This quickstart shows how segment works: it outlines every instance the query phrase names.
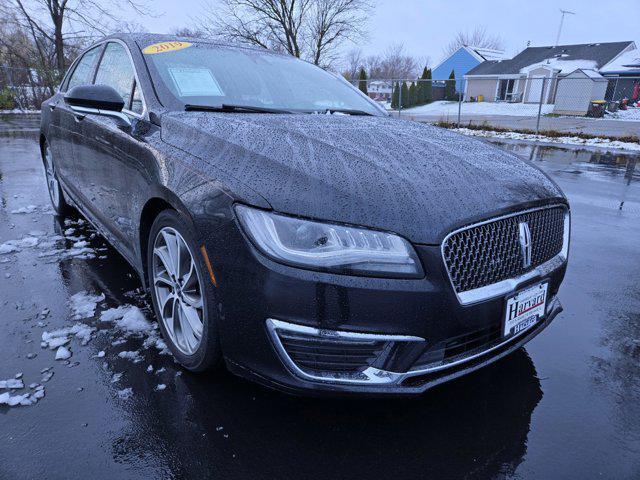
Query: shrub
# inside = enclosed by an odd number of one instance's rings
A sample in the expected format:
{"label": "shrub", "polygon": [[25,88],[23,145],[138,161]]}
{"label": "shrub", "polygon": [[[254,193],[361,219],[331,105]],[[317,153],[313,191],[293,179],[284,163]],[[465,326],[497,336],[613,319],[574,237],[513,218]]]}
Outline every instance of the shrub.
{"label": "shrub", "polygon": [[8,87],[3,88],[5,89],[0,90],[0,110],[9,110],[15,108],[15,104],[14,95]]}

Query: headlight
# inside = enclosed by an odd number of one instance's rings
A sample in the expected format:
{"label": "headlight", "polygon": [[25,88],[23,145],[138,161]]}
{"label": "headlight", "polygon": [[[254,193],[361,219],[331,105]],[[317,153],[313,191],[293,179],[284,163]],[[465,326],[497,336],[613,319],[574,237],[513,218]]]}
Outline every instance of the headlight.
{"label": "headlight", "polygon": [[403,238],[389,233],[335,224],[324,223],[276,214],[240,205],[236,205],[236,212],[243,228],[256,246],[267,256],[282,263],[318,270],[349,274],[403,278],[421,278],[423,274],[420,262],[412,246]]}

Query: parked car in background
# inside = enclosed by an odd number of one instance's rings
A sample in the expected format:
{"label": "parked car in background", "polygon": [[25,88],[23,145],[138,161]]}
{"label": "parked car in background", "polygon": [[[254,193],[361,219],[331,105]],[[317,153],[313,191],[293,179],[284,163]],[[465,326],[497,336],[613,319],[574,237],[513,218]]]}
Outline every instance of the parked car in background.
{"label": "parked car in background", "polygon": [[70,67],[57,93],[42,105],[41,147],[51,201],[60,215],[74,204],[134,267],[150,293],[162,333],[176,360],[195,372],[224,364],[237,375],[286,391],[375,394],[415,394],[504,357],[538,335],[562,309],[556,295],[566,269],[569,244],[569,204],[557,185],[536,167],[488,144],[431,126],[394,119],[346,81],[303,61],[263,50],[216,45],[204,40],[130,34],[109,36],[87,49]]}

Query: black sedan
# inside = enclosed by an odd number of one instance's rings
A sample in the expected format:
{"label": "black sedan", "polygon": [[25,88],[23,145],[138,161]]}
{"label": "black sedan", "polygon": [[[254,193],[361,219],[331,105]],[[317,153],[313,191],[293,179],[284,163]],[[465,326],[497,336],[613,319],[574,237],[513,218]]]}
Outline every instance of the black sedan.
{"label": "black sedan", "polygon": [[225,365],[236,374],[285,391],[384,394],[412,394],[474,370],[514,351],[542,331],[562,309],[556,296],[567,265],[570,223],[569,206],[559,187],[534,166],[488,144],[431,126],[395,119],[343,79],[300,60],[267,51],[157,35],[113,35],[91,46],[72,64],[56,94],[42,105],[41,149],[50,196],[57,214],[75,206],[135,268],[151,295],[162,332],[175,358],[187,369],[198,371]]}

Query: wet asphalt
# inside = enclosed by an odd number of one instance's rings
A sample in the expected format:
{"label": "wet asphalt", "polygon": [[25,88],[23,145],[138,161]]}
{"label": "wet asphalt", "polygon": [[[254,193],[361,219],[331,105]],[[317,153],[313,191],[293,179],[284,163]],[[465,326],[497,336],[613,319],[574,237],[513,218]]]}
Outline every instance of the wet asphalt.
{"label": "wet asphalt", "polygon": [[[567,192],[573,212],[570,264],[559,296],[565,309],[545,332],[509,357],[457,381],[434,388],[420,397],[403,400],[341,400],[297,398],[268,390],[225,373],[193,374],[182,370],[157,348],[144,346],[144,337],[126,336],[96,317],[105,309],[128,304],[148,309],[134,270],[88,226],[74,219],[59,219],[51,214],[34,131],[38,123],[9,118],[0,119],[0,244],[29,237],[38,238],[38,246],[19,245],[18,251],[0,255],[0,381],[21,373],[26,387],[12,394],[29,392],[29,383],[45,386],[45,396],[32,406],[0,407],[0,479],[133,478],[602,478],[640,479],[640,159],[629,156],[516,144],[503,145],[543,168]],[[72,324],[68,298],[81,290],[105,295],[93,317],[80,320],[96,329],[86,346],[73,338],[69,346],[74,355],[67,361],[54,361],[54,351],[40,347],[41,333]],[[144,360],[137,363],[118,356],[119,352],[139,350]],[[44,383],[42,371],[51,367],[52,377]]]}

